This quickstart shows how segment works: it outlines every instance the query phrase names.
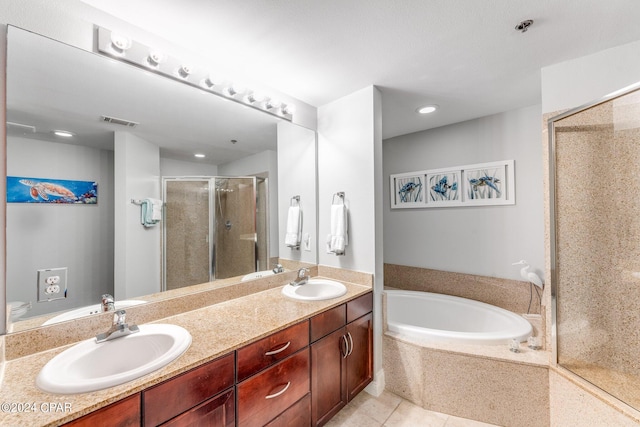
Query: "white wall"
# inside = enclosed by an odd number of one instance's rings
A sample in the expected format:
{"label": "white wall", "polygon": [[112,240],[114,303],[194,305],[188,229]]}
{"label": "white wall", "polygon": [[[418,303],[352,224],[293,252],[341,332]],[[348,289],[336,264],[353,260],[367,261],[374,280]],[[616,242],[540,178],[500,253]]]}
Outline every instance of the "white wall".
{"label": "white wall", "polygon": [[270,150],[269,150],[250,156],[245,157],[236,161],[224,164],[218,166],[218,174],[221,176],[255,176],[268,177],[269,225],[269,257],[273,257],[278,255],[278,208],[277,204],[278,196],[278,183],[277,152]]}
{"label": "white wall", "polygon": [[[540,107],[538,105],[469,121],[385,140],[383,146],[385,198],[384,233],[385,248],[384,261],[388,263],[519,280],[519,269],[511,264],[525,258],[542,277],[544,270],[544,227]],[[497,206],[407,209],[390,209],[389,194],[389,174],[502,160],[515,159],[516,205]]]}
{"label": "white wall", "polygon": [[[81,306],[99,303],[101,294],[113,291],[113,234],[114,230],[113,205],[113,152],[83,146],[14,137],[7,140],[8,175],[14,176],[91,181],[98,182],[98,203],[94,205],[65,205],[18,203],[7,204],[7,300],[32,302],[33,307],[26,316],[35,316]],[[37,303],[37,269],[67,267],[68,299]]]}
{"label": "white wall", "polygon": [[542,113],[550,113],[568,109],[572,109],[599,99],[613,92],[632,84],[640,82],[640,40],[583,57],[542,68],[541,72],[542,92]]}
{"label": "white wall", "polygon": [[161,236],[162,224],[147,228],[141,224],[141,207],[131,203],[131,199],[155,198],[161,199],[161,186],[159,170],[159,150],[157,146],[125,132],[116,132],[114,141],[115,153],[114,205],[115,217],[115,225],[114,264],[115,268],[114,297],[118,300],[155,293],[161,291]]}
{"label": "white wall", "polygon": [[[374,157],[375,153],[375,113],[377,88],[369,87],[318,108],[318,166],[319,264],[333,267],[372,273],[375,271],[375,245],[376,239],[375,214],[376,190],[374,185],[375,175]],[[349,211],[348,225],[349,231],[349,241],[344,257],[326,253],[326,237],[330,231],[330,208],[333,196],[337,192],[345,192],[345,202]]]}
{"label": "white wall", "polygon": [[[318,108],[318,220],[319,249],[318,264],[374,274],[374,312],[381,314],[381,293],[383,286],[382,178],[381,94],[377,88],[370,86]],[[326,238],[330,230],[330,207],[333,195],[338,192],[345,192],[345,203],[349,210],[349,241],[344,257],[326,253]],[[377,314],[374,318],[374,383],[366,389],[375,394],[381,393],[384,387],[382,371],[382,316]]]}
{"label": "white wall", "polygon": [[[278,168],[279,198],[277,199],[279,220],[278,225],[279,256],[284,259],[294,260],[313,264],[317,263],[317,215],[316,192],[317,185],[316,154],[316,135],[314,131],[282,121],[278,125],[277,135],[278,139],[277,143],[278,149],[277,156]],[[300,250],[288,247],[283,243],[287,227],[287,216],[292,196],[300,196],[300,206],[302,218],[302,235],[309,234],[310,238],[310,250],[306,250],[302,244]]]}
{"label": "white wall", "polygon": [[160,175],[163,177],[172,176],[170,177],[185,176],[214,176],[218,174],[218,167],[214,165],[196,162],[190,162],[164,158],[160,158]]}

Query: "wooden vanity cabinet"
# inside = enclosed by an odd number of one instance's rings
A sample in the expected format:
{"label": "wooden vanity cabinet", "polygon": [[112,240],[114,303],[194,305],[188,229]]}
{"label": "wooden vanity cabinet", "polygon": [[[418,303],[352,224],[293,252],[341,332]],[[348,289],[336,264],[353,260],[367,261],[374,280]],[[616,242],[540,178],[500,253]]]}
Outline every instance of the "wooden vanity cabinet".
{"label": "wooden vanity cabinet", "polygon": [[[143,410],[143,426],[158,426],[182,414],[182,420],[210,420],[205,423],[193,424],[212,426],[233,426],[235,422],[235,411],[233,386],[235,381],[235,366],[234,353],[229,354],[214,360],[147,389],[142,392]],[[186,422],[178,423],[174,422],[167,425],[190,425]]]}
{"label": "wooden vanity cabinet", "polygon": [[311,417],[313,426],[322,426],[339,411],[373,379],[372,345],[373,339],[373,319],[372,315],[373,297],[371,292],[344,304],[311,318]]}

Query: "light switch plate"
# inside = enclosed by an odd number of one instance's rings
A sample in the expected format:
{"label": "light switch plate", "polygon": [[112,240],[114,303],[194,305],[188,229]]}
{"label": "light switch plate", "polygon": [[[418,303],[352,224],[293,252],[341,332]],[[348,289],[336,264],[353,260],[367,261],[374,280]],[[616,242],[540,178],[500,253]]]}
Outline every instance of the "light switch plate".
{"label": "light switch plate", "polygon": [[67,298],[67,267],[60,267],[62,268],[41,269],[37,271],[37,302],[45,302]]}

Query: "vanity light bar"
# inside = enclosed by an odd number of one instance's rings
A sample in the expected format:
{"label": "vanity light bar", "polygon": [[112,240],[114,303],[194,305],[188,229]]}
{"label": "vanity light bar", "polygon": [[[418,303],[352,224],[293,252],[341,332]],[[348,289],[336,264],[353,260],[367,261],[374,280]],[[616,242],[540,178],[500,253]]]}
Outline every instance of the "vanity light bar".
{"label": "vanity light bar", "polygon": [[206,91],[244,105],[286,120],[292,121],[295,106],[282,103],[267,97],[257,96],[252,90],[243,88],[239,91],[239,86],[228,82],[217,82],[206,69],[184,63],[180,59],[171,57],[157,50],[133,40],[127,39],[122,36],[102,27],[98,27],[98,53],[137,66],[141,68]]}

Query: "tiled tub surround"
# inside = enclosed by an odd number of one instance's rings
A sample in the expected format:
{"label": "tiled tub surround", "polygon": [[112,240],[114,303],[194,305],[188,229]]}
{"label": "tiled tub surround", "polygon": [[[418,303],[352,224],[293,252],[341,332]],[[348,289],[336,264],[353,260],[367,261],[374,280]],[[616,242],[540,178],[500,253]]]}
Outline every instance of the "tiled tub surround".
{"label": "tiled tub surround", "polygon": [[[36,342],[24,343],[19,341],[28,335],[13,334],[6,337],[13,338],[12,345],[20,347],[19,352],[7,345],[7,354],[24,353],[21,357],[5,362],[5,374],[0,395],[0,402],[35,402],[37,407],[43,403],[60,403],[67,408],[71,408],[71,412],[60,412],[0,413],[0,425],[25,426],[58,425],[98,409],[202,364],[268,335],[367,292],[371,291],[371,286],[346,282],[347,294],[340,298],[326,301],[295,301],[281,295],[281,287],[284,281],[281,275],[279,286],[259,292],[160,319],[156,316],[157,323],[168,323],[182,326],[191,333],[193,340],[190,348],[174,362],[153,373],[121,385],[91,393],[68,395],[54,395],[39,390],[35,384],[35,378],[46,362],[69,346],[65,345],[45,351],[28,353],[29,345],[37,345]],[[55,337],[39,334],[40,339],[50,342],[43,347],[52,348],[61,340],[75,342],[103,331],[104,326],[85,321],[81,323],[87,337],[73,338],[63,335]],[[130,321],[139,324],[144,323],[131,310]],[[253,281],[257,283],[270,280],[266,278]]]}
{"label": "tiled tub surround", "polygon": [[[400,396],[425,409],[504,426],[546,426],[550,424],[548,352],[530,350],[523,342],[518,353],[512,353],[506,345],[479,345],[455,344],[414,339],[386,331],[383,340],[383,364],[387,390]],[[441,293],[479,300],[518,313],[526,313],[529,299],[528,283],[523,282],[395,265],[385,264],[385,287]],[[539,315],[524,316],[533,323],[535,335],[542,336],[542,322]],[[383,296],[383,315],[386,326],[386,301]]]}

